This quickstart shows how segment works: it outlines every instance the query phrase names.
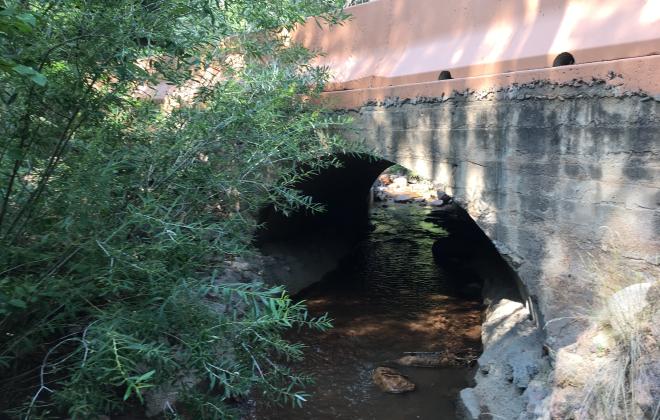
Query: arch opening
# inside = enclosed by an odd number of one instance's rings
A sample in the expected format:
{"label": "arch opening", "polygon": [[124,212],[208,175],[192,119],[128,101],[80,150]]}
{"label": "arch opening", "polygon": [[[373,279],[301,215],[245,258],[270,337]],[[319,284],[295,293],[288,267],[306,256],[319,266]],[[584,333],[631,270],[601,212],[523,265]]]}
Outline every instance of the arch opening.
{"label": "arch opening", "polygon": [[[328,313],[334,320],[334,328],[328,332],[295,336],[311,349],[301,368],[323,378],[322,385],[309,388],[313,399],[307,406],[307,414],[319,419],[328,411],[355,418],[368,413],[382,419],[402,410],[426,418],[442,413],[449,419],[454,412],[454,402],[459,390],[472,384],[474,362],[481,352],[481,326],[484,301],[506,299],[523,302],[515,273],[502,258],[493,244],[463,208],[436,190],[433,183],[390,161],[369,159],[361,156],[342,156],[342,167],[328,169],[299,185],[300,190],[326,206],[326,213],[314,214],[302,211],[287,218],[268,208],[262,212],[263,231],[259,234],[258,243],[263,253],[277,260],[274,283],[284,283],[297,297],[306,301],[312,317]],[[416,391],[404,400],[382,400],[381,392],[371,381],[372,371],[381,366],[394,367],[415,382],[419,388],[432,390],[433,396]],[[295,416],[297,412],[284,408],[272,414],[278,418]],[[440,370],[418,370],[419,366],[434,366]],[[329,387],[336,391],[329,395],[324,390]],[[354,404],[346,405],[345,400],[354,398]]]}
{"label": "arch opening", "polygon": [[[288,216],[279,213],[272,207],[265,207],[260,214],[260,224],[265,227],[257,233],[256,244],[265,254],[280,258],[284,264],[290,263],[294,265],[275,277],[287,285],[291,293],[295,293],[323,279],[324,275],[338,263],[373,226],[370,222],[370,211],[379,206],[388,206],[387,201],[395,202],[398,195],[406,195],[406,191],[395,191],[388,196],[378,196],[381,174],[394,173],[404,178],[412,173],[412,178],[423,179],[412,172],[390,161],[366,156],[345,155],[339,157],[342,166],[327,168],[317,175],[299,184],[297,188],[316,202],[324,205],[325,211],[317,214],[302,210]],[[447,231],[447,236],[438,235],[430,248],[436,262],[442,268],[470,278],[479,278],[483,298],[496,300],[502,298],[522,302],[528,297],[516,273],[500,254],[490,239],[463,208],[454,202],[436,206],[444,193],[434,187],[427,190],[427,196],[410,204],[427,208],[426,222],[436,225]]]}

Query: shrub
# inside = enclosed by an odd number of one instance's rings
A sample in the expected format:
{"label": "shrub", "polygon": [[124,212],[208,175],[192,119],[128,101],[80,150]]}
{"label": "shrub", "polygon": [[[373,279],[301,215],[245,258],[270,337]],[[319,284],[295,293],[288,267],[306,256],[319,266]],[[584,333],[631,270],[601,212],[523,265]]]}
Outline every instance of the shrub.
{"label": "shrub", "polygon": [[[16,416],[85,418],[124,411],[143,402],[145,390],[175,386],[185,390],[180,403],[195,419],[231,416],[232,402],[257,389],[276,402],[301,404],[306,378],[294,375],[279,362],[283,359],[301,357],[299,346],[282,340],[281,333],[291,327],[328,328],[328,319],[309,319],[303,305],[293,303],[280,288],[267,288],[260,284],[223,284],[216,277],[226,262],[249,252],[255,212],[268,200],[284,211],[313,204],[293,188],[300,179],[334,162],[317,157],[347,150],[341,139],[320,132],[339,123],[313,104],[325,80],[325,72],[307,65],[312,53],[286,42],[280,34],[310,15],[320,15],[332,22],[339,20],[338,1],[258,0],[213,1],[205,0],[44,0],[29,2],[6,0],[0,11],[0,130],[4,135],[0,149],[0,371],[4,409]],[[135,95],[140,88],[166,79],[188,95],[165,109]]]}

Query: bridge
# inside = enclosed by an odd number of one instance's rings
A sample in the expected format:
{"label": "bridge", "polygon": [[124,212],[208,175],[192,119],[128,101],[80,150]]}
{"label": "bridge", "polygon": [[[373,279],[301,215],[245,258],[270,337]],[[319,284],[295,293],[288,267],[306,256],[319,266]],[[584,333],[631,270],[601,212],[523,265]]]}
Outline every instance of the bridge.
{"label": "bridge", "polygon": [[[326,51],[316,62],[329,67],[333,77],[323,98],[327,105],[354,118],[353,127],[344,134],[369,146],[379,157],[400,164],[436,182],[457,199],[500,250],[510,258],[527,289],[541,321],[569,315],[573,305],[591,301],[594,293],[584,276],[590,271],[584,259],[587,254],[612,261],[620,253],[620,263],[660,279],[660,114],[660,1],[558,0],[436,2],[432,0],[376,0],[346,9],[353,18],[341,26],[330,27],[310,22],[294,34],[294,39],[310,48]],[[547,328],[549,341],[562,342],[561,323],[554,323]],[[617,250],[605,249],[606,237],[616,236]]]}
{"label": "bridge", "polygon": [[[543,343],[554,364],[569,366],[576,361],[565,356],[585,326],[574,320],[597,299],[594,271],[610,283],[623,272],[640,274],[636,281],[660,278],[660,2],[656,0],[537,0],[497,1],[371,0],[347,9],[353,18],[341,26],[329,27],[308,21],[292,38],[310,48],[325,51],[315,62],[329,68],[333,77],[322,99],[326,105],[354,119],[345,136],[368,147],[385,161],[398,163],[430,179],[455,198],[516,271],[537,326],[536,332],[517,313],[496,305],[486,312],[482,335],[484,350],[479,363],[489,367],[489,374],[476,373],[476,387],[461,390],[460,404],[469,418],[479,418],[481,412],[495,413],[502,418],[517,418],[522,412],[536,419],[567,406],[561,399],[575,390],[558,382],[535,378],[537,398],[523,389],[548,362],[541,349]],[[354,174],[378,172],[366,164]],[[552,418],[564,418],[558,410]],[[562,368],[572,372],[577,366]]]}

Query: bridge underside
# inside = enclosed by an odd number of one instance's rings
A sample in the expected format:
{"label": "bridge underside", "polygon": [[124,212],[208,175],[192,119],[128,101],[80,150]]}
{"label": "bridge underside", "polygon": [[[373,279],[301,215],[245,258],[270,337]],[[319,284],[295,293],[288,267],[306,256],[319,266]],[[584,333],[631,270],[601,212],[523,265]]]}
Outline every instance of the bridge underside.
{"label": "bridge underside", "polygon": [[[290,293],[295,293],[323,279],[331,270],[335,270],[343,258],[354,250],[359,241],[363,241],[373,226],[370,221],[370,210],[381,204],[387,208],[392,203],[374,203],[371,189],[378,176],[396,162],[361,154],[332,156],[342,164],[336,167],[329,167],[297,185],[304,194],[313,198],[313,202],[324,205],[324,211],[316,213],[303,209],[285,216],[271,206],[262,210],[260,220],[264,226],[258,233],[258,244],[264,253],[282,262],[286,269],[271,273],[275,283],[284,283]],[[469,282],[477,278],[482,288],[482,295],[488,301],[507,299],[523,303],[528,297],[527,291],[516,274],[498,252],[489,239],[463,208],[455,204],[445,206],[427,215],[433,220],[441,219],[443,228],[448,232],[447,236],[437,235],[433,244],[418,251],[436,255],[436,262],[448,270],[460,271],[452,285],[456,296],[463,297],[469,294]]]}

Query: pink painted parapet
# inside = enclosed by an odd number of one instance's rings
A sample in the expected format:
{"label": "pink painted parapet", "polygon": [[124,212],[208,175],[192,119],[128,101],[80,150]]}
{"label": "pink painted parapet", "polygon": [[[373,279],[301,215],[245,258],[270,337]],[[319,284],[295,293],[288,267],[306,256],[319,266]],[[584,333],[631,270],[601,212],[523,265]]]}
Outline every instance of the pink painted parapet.
{"label": "pink painted parapet", "polygon": [[551,67],[553,59],[564,50],[573,55],[577,64],[592,63],[660,54],[660,0],[373,0],[369,3],[345,9],[354,17],[341,26],[320,28],[315,22],[309,22],[294,33],[294,40],[314,49],[324,51],[327,55],[318,59],[317,64],[329,66],[334,76],[328,90],[376,88],[434,81],[442,70],[449,70],[455,79]]}
{"label": "pink painted parapet", "polygon": [[447,80],[363,88],[333,90],[324,93],[323,98],[325,106],[336,109],[356,109],[368,102],[381,102],[388,98],[449,97],[454,91],[461,92],[467,91],[480,92],[494,91],[507,86],[528,84],[537,80],[543,80],[560,85],[570,84],[575,80],[589,80],[596,79],[603,80],[605,85],[613,88],[612,94],[641,91],[651,95],[660,95],[660,55],[574,65],[552,68],[525,70],[489,75],[469,77]]}

